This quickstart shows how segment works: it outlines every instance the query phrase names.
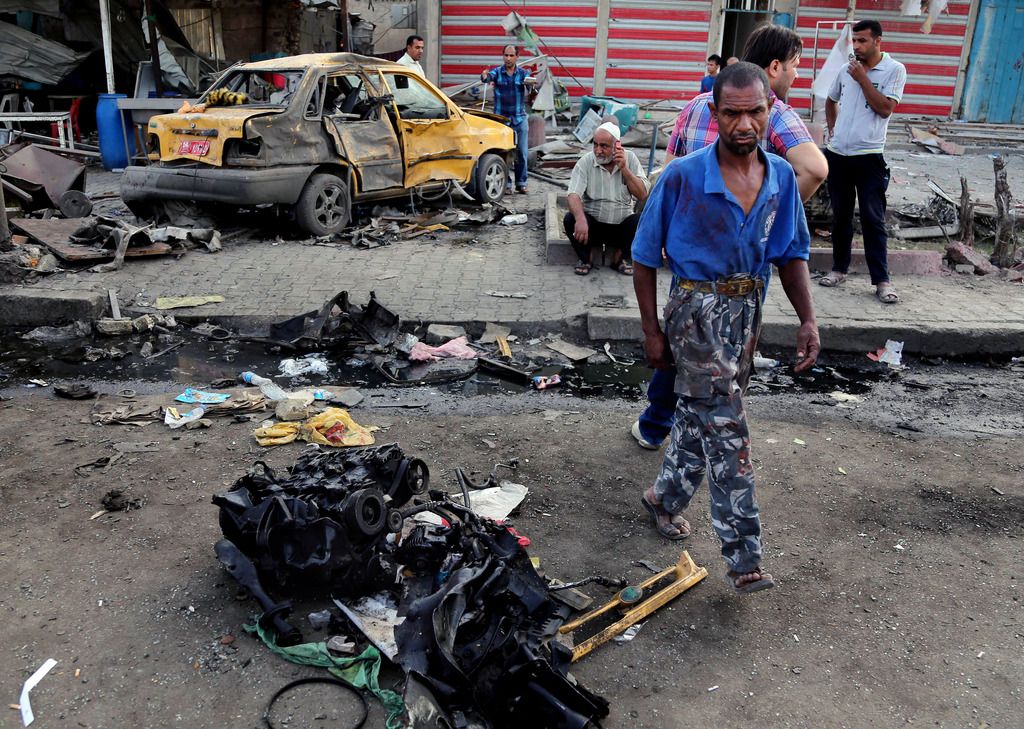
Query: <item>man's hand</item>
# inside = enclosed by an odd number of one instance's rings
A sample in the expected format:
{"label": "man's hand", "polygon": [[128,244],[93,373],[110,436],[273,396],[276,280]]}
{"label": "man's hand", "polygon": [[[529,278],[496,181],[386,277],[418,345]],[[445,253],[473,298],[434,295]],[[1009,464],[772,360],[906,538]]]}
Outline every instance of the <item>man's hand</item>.
{"label": "man's hand", "polygon": [[616,141],[612,159],[613,164],[620,170],[627,170],[627,160],[625,151],[620,141]]}
{"label": "man's hand", "polygon": [[673,369],[674,366],[670,348],[666,335],[660,331],[659,332],[645,335],[644,344],[645,353],[649,366],[655,369]]}
{"label": "man's hand", "polygon": [[815,364],[820,351],[820,341],[818,329],[815,321],[809,321],[802,324],[798,329],[797,338],[796,362],[794,366],[794,372],[801,372],[807,370]]}
{"label": "man's hand", "polygon": [[586,244],[588,240],[589,228],[585,215],[576,216],[574,228],[574,237],[578,244]]}
{"label": "man's hand", "polygon": [[855,81],[862,85],[868,80],[867,72],[863,64],[855,58],[849,62],[847,69],[848,72]]}

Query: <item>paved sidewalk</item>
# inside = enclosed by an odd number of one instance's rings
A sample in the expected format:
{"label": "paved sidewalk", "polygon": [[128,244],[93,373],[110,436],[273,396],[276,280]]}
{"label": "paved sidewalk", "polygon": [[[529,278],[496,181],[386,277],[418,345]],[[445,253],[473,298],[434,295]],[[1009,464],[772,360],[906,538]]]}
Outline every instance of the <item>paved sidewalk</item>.
{"label": "paved sidewalk", "polygon": [[[350,291],[357,302],[373,292],[404,319],[462,323],[492,321],[530,329],[588,329],[595,339],[639,338],[639,322],[630,278],[604,267],[584,277],[574,275],[571,267],[544,264],[543,199],[554,187],[532,179],[530,195],[510,197],[508,203],[530,213],[528,225],[507,228],[499,226],[457,228],[432,240],[416,239],[373,250],[305,245],[301,241],[229,240],[218,254],[193,251],[181,257],[129,261],[121,271],[103,274],[84,272],[52,275],[31,286],[0,286],[0,325],[52,323],[61,316],[100,316],[105,309],[106,289],[117,289],[123,310],[146,312],[158,296],[221,294],[226,302],[173,312],[184,320],[209,320],[249,330],[314,309],[341,289]],[[813,288],[825,347],[836,351],[861,351],[881,347],[888,338],[906,341],[906,352],[949,355],[1024,353],[1024,288],[999,280],[949,275],[895,279],[904,303],[888,307],[875,301],[865,276],[853,276],[841,289]],[[789,347],[797,322],[777,281],[772,284],[766,307],[764,342]],[[494,297],[488,291],[528,293],[525,299]]]}

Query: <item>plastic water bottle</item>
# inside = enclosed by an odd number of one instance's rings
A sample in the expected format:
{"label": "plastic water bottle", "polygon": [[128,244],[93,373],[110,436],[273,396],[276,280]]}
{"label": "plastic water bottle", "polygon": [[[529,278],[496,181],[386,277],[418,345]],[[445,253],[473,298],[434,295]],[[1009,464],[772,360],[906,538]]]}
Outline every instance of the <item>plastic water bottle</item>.
{"label": "plastic water bottle", "polygon": [[248,384],[257,386],[268,400],[277,401],[288,399],[288,393],[271,380],[267,378],[259,376],[249,370],[241,374],[242,381]]}
{"label": "plastic water bottle", "polygon": [[334,395],[332,392],[319,388],[311,390],[311,393],[314,399],[320,401],[329,401],[333,399]]}

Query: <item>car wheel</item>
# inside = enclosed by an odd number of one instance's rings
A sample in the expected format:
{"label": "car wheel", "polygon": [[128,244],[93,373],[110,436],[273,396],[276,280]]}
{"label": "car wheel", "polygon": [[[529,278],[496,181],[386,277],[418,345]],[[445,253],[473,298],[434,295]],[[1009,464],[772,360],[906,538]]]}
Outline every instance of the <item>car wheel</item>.
{"label": "car wheel", "polygon": [[485,154],[479,160],[475,170],[473,192],[475,198],[482,203],[497,203],[503,198],[507,184],[508,169],[504,160],[499,156],[492,154]]}
{"label": "car wheel", "polygon": [[330,174],[313,174],[307,182],[295,206],[297,222],[302,229],[315,236],[323,236],[335,234],[344,229],[350,221],[351,207],[347,185],[341,178]]}

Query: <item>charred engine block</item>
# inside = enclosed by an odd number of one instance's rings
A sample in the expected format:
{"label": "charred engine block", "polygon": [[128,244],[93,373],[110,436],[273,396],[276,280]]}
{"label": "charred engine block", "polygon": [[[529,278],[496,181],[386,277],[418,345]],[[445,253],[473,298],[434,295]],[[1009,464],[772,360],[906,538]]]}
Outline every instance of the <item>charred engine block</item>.
{"label": "charred engine block", "polygon": [[290,469],[287,476],[281,477],[261,461],[226,492],[215,495],[212,502],[220,507],[219,523],[225,538],[253,563],[261,579],[269,587],[298,592],[313,586],[321,593],[325,585],[336,595],[359,595],[394,583],[396,568],[381,545],[387,534],[401,531],[404,519],[398,509],[430,486],[427,465],[420,460],[407,458],[396,443],[377,447],[348,450],[322,450],[317,446],[309,446]]}

